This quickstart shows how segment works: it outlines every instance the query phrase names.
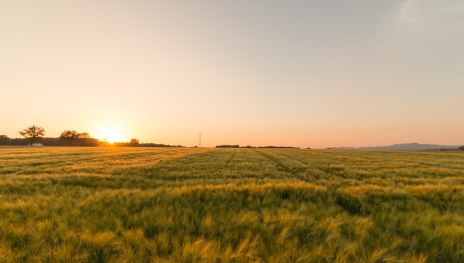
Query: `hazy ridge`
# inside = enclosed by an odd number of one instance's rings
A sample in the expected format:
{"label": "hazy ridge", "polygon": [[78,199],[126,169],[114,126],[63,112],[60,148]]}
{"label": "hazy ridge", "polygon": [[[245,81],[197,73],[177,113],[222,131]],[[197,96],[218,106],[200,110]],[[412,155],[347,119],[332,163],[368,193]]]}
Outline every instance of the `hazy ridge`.
{"label": "hazy ridge", "polygon": [[402,144],[396,144],[388,146],[381,146],[359,147],[341,147],[338,149],[348,149],[369,150],[407,150],[411,151],[416,150],[442,150],[440,149],[449,150],[457,150],[460,146],[441,145],[431,144],[409,143],[406,143]]}

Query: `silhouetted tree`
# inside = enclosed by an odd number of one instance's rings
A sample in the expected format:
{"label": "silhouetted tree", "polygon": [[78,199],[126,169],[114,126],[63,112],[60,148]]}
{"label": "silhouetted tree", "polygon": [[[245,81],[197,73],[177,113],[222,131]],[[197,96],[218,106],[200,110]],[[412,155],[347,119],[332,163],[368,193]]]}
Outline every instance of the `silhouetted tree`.
{"label": "silhouetted tree", "polygon": [[5,145],[9,144],[9,140],[11,140],[5,135],[0,135],[0,145]]}
{"label": "silhouetted tree", "polygon": [[78,133],[77,131],[73,130],[66,130],[62,132],[60,136],[60,140],[69,146],[72,145],[80,146],[87,145],[91,145],[96,144],[95,140],[97,140],[90,137],[89,133],[83,132],[85,133]]}
{"label": "silhouetted tree", "polygon": [[60,138],[76,138],[78,137],[78,133],[74,130],[66,130],[61,133]]}
{"label": "silhouetted tree", "polygon": [[26,129],[24,129],[20,131],[19,132],[20,135],[30,140],[30,145],[31,145],[35,142],[37,138],[40,138],[44,136],[45,134],[45,130],[41,127],[33,125]]}
{"label": "silhouetted tree", "polygon": [[220,145],[216,146],[216,148],[240,148],[240,146],[238,145]]}
{"label": "silhouetted tree", "polygon": [[83,139],[87,139],[91,138],[89,133],[83,132],[85,133],[78,133],[78,138]]}
{"label": "silhouetted tree", "polygon": [[462,147],[459,147],[459,150],[464,151],[464,146],[460,146]]}
{"label": "silhouetted tree", "polygon": [[71,144],[74,140],[78,138],[78,133],[74,130],[64,130],[60,135],[60,140],[64,142],[68,145],[72,145]]}
{"label": "silhouetted tree", "polygon": [[133,146],[138,146],[140,143],[138,139],[133,138],[133,139],[130,140],[130,145]]}

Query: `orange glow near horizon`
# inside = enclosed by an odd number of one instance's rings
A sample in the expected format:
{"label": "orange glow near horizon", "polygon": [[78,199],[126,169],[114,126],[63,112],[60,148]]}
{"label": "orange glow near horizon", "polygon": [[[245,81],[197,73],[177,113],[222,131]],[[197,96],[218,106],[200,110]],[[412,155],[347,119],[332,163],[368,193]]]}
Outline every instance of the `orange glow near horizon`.
{"label": "orange glow near horizon", "polygon": [[124,137],[122,133],[118,131],[108,131],[108,135],[106,136],[107,140],[109,143],[122,142],[124,141]]}
{"label": "orange glow near horizon", "polygon": [[105,141],[109,143],[123,142],[127,141],[127,139],[124,132],[120,129],[113,127],[105,127],[95,133],[96,137],[100,140]]}

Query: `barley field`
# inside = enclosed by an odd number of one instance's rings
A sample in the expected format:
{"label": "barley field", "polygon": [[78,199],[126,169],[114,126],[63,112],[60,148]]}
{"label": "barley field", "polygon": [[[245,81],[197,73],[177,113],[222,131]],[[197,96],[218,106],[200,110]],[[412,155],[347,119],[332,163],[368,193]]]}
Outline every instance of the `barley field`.
{"label": "barley field", "polygon": [[0,262],[464,262],[464,154],[457,152],[399,152],[328,150],[270,149],[121,148],[5,148],[0,148]]}

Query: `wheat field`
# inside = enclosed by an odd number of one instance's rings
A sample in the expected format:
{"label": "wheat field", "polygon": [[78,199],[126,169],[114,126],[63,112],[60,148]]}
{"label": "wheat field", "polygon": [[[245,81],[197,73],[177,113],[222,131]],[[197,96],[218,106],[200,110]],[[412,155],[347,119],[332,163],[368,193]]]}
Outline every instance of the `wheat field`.
{"label": "wheat field", "polygon": [[89,148],[5,148],[0,148],[0,262],[464,262],[464,154],[456,152],[403,152],[279,149],[133,148],[99,147]]}

